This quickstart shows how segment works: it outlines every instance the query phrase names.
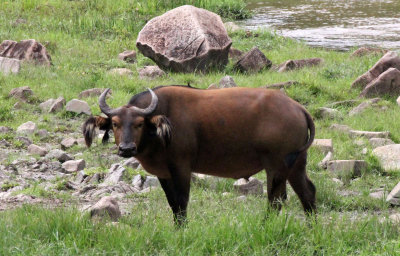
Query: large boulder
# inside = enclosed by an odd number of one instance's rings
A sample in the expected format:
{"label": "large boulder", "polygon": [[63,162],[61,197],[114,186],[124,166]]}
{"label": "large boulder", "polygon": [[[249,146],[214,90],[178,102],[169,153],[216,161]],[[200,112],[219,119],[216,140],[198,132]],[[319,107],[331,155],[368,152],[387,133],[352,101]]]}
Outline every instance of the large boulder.
{"label": "large boulder", "polygon": [[14,41],[10,40],[5,40],[1,43],[0,48],[0,56],[2,57],[13,58],[21,60],[32,61],[37,64],[41,64],[49,66],[51,65],[51,58],[46,49],[42,44],[33,39],[23,40],[19,42]]}
{"label": "large boulder", "polygon": [[399,70],[400,70],[400,58],[396,52],[390,51],[389,51],[369,70],[365,73],[359,77],[352,83],[351,88],[359,88],[363,89],[364,88],[381,74],[390,68],[395,68]]}
{"label": "large boulder", "polygon": [[400,92],[400,72],[398,69],[394,68],[390,68],[381,74],[374,80],[366,86],[360,95],[360,96],[365,97],[369,97],[389,95],[395,95],[397,96]]}
{"label": "large boulder", "polygon": [[228,53],[232,42],[228,35],[220,17],[216,14],[187,4],[169,11],[162,15],[151,19],[139,33],[136,45],[139,50],[146,56],[150,58],[157,63],[157,65],[163,69],[181,72],[206,71],[213,67],[224,67],[228,62]]}

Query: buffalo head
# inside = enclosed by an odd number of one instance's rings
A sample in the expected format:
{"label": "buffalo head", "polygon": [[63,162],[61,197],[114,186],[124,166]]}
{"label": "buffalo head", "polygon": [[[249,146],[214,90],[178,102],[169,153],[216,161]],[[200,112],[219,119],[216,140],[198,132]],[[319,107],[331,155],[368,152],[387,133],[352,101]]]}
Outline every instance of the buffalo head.
{"label": "buffalo head", "polygon": [[103,142],[107,141],[109,137],[108,133],[112,128],[115,138],[115,142],[118,147],[118,154],[123,157],[131,157],[146,152],[147,149],[153,146],[167,146],[171,136],[171,126],[168,119],[163,115],[154,115],[155,111],[158,105],[158,96],[150,89],[151,100],[149,105],[145,108],[140,108],[129,104],[115,109],[110,108],[106,102],[106,96],[110,89],[106,89],[99,97],[99,105],[101,110],[107,117],[103,117],[99,116],[91,117],[83,124],[83,132],[86,144],[89,148],[96,134],[95,129],[99,128],[106,131],[103,138]]}

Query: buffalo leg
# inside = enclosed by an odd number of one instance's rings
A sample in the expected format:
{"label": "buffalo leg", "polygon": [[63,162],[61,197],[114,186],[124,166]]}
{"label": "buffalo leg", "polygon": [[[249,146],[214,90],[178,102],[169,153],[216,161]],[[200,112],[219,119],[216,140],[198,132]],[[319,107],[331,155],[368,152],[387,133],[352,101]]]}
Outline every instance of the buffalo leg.
{"label": "buffalo leg", "polygon": [[315,195],[316,193],[316,189],[314,185],[308,177],[306,173],[307,152],[302,152],[298,157],[294,165],[291,169],[288,179],[291,186],[298,196],[303,206],[304,210],[307,214],[311,214],[316,211],[316,207],[315,203],[316,199]]}
{"label": "buffalo leg", "polygon": [[186,222],[187,208],[189,198],[190,186],[190,175],[180,175],[176,173],[171,173],[172,179],[159,179],[162,187],[165,193],[169,204],[172,210],[174,217],[175,225],[182,226]]}
{"label": "buffalo leg", "polygon": [[286,186],[287,177],[288,171],[283,165],[282,167],[271,170],[266,170],[267,176],[267,186],[268,198],[273,207],[279,210],[281,209],[281,202],[285,201],[287,197]]}

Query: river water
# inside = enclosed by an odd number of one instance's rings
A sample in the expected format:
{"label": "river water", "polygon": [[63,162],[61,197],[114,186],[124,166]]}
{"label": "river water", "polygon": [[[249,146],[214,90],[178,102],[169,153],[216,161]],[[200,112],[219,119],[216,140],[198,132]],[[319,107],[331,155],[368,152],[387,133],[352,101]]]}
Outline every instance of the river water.
{"label": "river water", "polygon": [[254,16],[251,18],[242,22],[241,25],[248,29],[252,30],[260,28],[266,28],[274,30],[278,33],[283,35],[304,41],[311,46],[329,48],[339,50],[347,50],[353,47],[368,46],[375,46],[390,49],[400,49],[400,0],[289,0],[248,0],[248,8],[254,12]]}

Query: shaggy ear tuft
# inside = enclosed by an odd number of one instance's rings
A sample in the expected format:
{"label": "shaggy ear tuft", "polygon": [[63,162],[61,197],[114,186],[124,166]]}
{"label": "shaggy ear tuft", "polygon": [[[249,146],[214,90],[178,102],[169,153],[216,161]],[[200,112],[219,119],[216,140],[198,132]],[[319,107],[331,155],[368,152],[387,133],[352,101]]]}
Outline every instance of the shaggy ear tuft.
{"label": "shaggy ear tuft", "polygon": [[164,146],[168,146],[170,142],[172,134],[172,127],[167,117],[163,115],[158,115],[153,117],[152,117],[150,121],[156,128],[156,132],[157,136],[161,139],[164,145]]}
{"label": "shaggy ear tuft", "polygon": [[96,135],[96,128],[98,128],[101,130],[105,130],[105,132],[102,141],[103,143],[107,142],[109,138],[109,134],[108,133],[111,128],[111,119],[109,118],[105,118],[100,116],[97,116],[93,117],[89,117],[85,122],[82,127],[82,132],[85,139],[85,144],[89,147],[90,147]]}

